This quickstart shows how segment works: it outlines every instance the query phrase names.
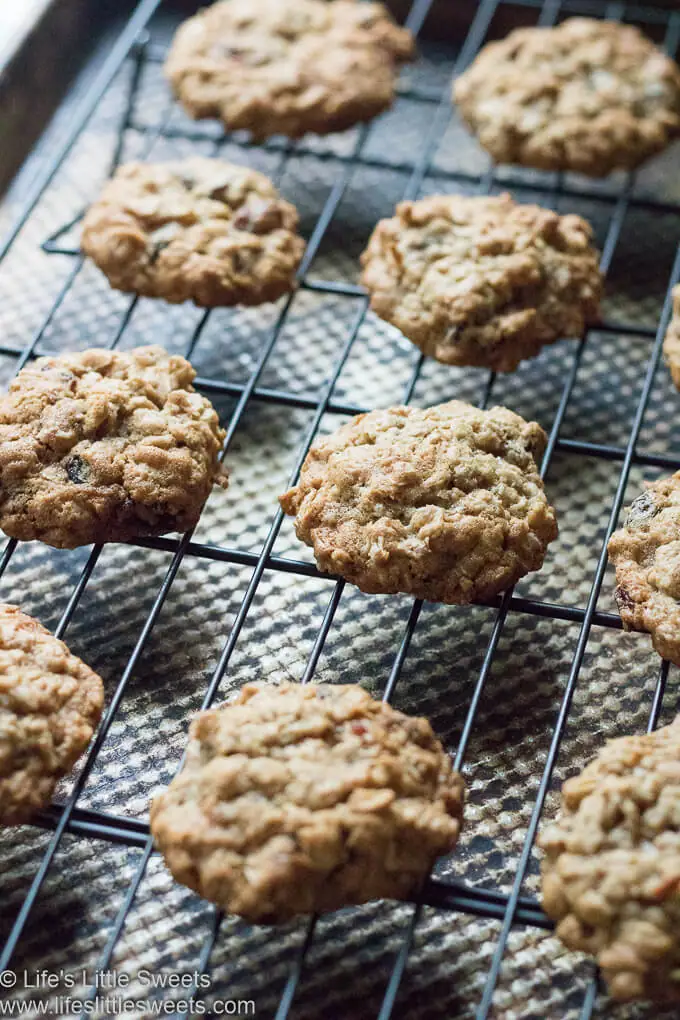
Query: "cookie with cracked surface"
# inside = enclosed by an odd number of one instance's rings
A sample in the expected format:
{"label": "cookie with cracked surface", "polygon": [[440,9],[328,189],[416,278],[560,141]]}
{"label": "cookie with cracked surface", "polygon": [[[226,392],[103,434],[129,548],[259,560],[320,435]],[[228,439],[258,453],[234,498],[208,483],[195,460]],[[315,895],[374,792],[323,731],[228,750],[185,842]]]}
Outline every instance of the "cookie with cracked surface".
{"label": "cookie with cracked surface", "polygon": [[62,549],[97,542],[121,541],[194,527],[215,481],[227,484],[220,472],[218,457],[225,434],[210,402],[192,388],[195,371],[183,357],[168,354],[162,347],[150,346],[119,353],[100,349],[37,359],[20,372],[0,401],[0,527],[13,539],[41,541]]}
{"label": "cookie with cracked surface", "polygon": [[362,282],[370,294],[372,311],[395,326],[427,355],[450,365],[486,367],[498,371],[513,371],[522,360],[537,355],[544,346],[564,337],[579,337],[598,316],[603,281],[589,223],[577,215],[560,215],[538,206],[516,204],[508,194],[493,197],[436,196],[398,204],[395,216],[379,222],[362,257]]}
{"label": "cookie with cracked surface", "polygon": [[673,313],[664,340],[664,351],[665,359],[675,386],[680,390],[680,285],[676,285],[673,290]]}
{"label": "cookie with cracked surface", "polygon": [[302,467],[298,484],[279,498],[284,512],[295,517],[296,536],[312,547],[320,570],[338,574],[368,593],[404,593],[435,602],[459,604],[492,597],[542,565],[547,545],[557,536],[556,514],[547,501],[537,465],[547,440],[541,427],[500,406],[485,412],[457,400],[429,408],[395,407],[363,414],[314,443]]}
{"label": "cookie with cracked surface", "polygon": [[0,604],[0,825],[16,825],[25,822],[37,811],[49,803],[58,780],[67,774],[88,745],[100,718],[103,705],[103,685],[100,677],[71,652],[66,645],[51,634],[38,622],[12,605]]}
{"label": "cookie with cracked surface", "polygon": [[546,854],[543,869],[543,906],[557,924],[557,934],[569,948],[595,954],[612,996],[624,1000],[647,998],[659,1001],[680,1002],[680,716],[672,724],[649,735],[625,737],[610,741],[582,773],[563,784],[561,817],[543,833],[539,842]]}
{"label": "cookie with cracked surface", "polygon": [[295,275],[306,245],[296,231],[299,217],[294,206],[282,199],[271,181],[262,173],[217,159],[194,157],[182,161],[163,163],[131,163],[121,166],[85,215],[80,246],[118,290],[177,303],[190,300],[200,307],[255,305],[276,300],[294,287]]}
{"label": "cookie with cracked surface", "polygon": [[465,123],[496,162],[519,164],[544,170],[575,171],[598,178],[616,169],[632,169],[662,150],[680,134],[680,68],[635,27],[597,19],[571,18],[553,28],[536,27],[516,29],[501,41],[488,44],[465,73],[454,82],[453,97]]}
{"label": "cookie with cracked surface", "polygon": [[654,647],[662,657],[680,665],[680,472],[648,485],[646,491],[636,498],[630,506],[625,525],[611,536],[608,548],[609,556],[616,570],[616,600],[625,629],[650,632]]}
{"label": "cookie with cracked surface", "polygon": [[279,133],[297,139],[309,131],[324,135],[370,120],[393,104],[398,66],[414,57],[414,41],[409,31],[396,25],[382,3],[357,3],[352,0],[222,0],[183,23],[176,35],[164,69],[178,98],[193,118],[219,117],[229,130],[247,129],[258,141]]}
{"label": "cookie with cracked surface", "polygon": [[437,858],[455,847],[462,819],[465,786],[426,719],[410,717],[374,699],[358,685],[304,685],[247,684],[232,702],[201,714],[192,722],[185,766],[169,787],[152,801],[150,816],[151,832],[174,877],[220,907],[256,923],[280,923],[300,914],[331,910],[380,898],[406,898],[415,893]]}

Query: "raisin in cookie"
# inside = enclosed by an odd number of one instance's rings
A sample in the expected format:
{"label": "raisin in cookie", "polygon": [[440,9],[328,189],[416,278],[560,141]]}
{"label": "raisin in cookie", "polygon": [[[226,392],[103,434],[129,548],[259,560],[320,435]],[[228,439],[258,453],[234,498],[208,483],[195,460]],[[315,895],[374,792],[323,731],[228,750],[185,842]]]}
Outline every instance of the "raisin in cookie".
{"label": "raisin in cookie", "polygon": [[661,656],[680,665],[680,471],[672,476],[659,480],[633,501],[628,513],[625,526],[612,535],[608,547],[609,555],[616,569],[616,601],[626,629],[650,632],[655,647]]}
{"label": "raisin in cookie", "polygon": [[323,134],[343,130],[359,122],[368,121],[393,104],[397,66],[413,57],[414,45],[410,32],[395,25],[381,3],[357,3],[352,0],[223,0],[203,10],[179,27],[166,64],[166,73],[179,99],[194,118],[217,117],[230,129],[245,129],[260,140],[279,133],[296,139],[308,132]]}
{"label": "raisin in cookie", "polygon": [[70,770],[87,746],[101,715],[103,704],[103,686],[101,678],[35,620],[12,605],[0,604],[0,825],[16,825],[28,820],[35,812],[49,803],[58,780]]}
{"label": "raisin in cookie", "polygon": [[664,341],[664,354],[671,376],[676,387],[680,390],[680,284],[673,288],[673,313]]}
{"label": "raisin in cookie", "polygon": [[547,545],[558,535],[554,510],[547,502],[537,465],[547,438],[540,427],[499,406],[486,412],[456,400],[426,409],[398,407],[361,414],[332,434],[316,440],[303,465],[298,484],[279,498],[285,513],[295,516],[296,536],[312,547],[320,570],[339,574],[368,593],[405,593],[435,602],[463,603],[492,597],[542,565]]}
{"label": "raisin in cookie", "polygon": [[488,44],[465,73],[455,82],[453,95],[464,121],[496,162],[518,164],[546,170],[571,170],[598,177],[618,168],[631,169],[665,148],[680,132],[680,69],[634,26],[585,18],[571,18],[554,28],[522,28],[510,33],[504,40]]}
{"label": "raisin in cookie", "polygon": [[185,767],[169,788],[153,800],[150,819],[153,836],[175,878],[225,910],[259,923],[280,923],[298,914],[332,910],[378,898],[405,898],[415,893],[437,857],[454,849],[462,820],[464,785],[426,719],[407,716],[376,700],[358,686],[285,684],[247,684],[232,703],[200,714],[192,723]]}
{"label": "raisin in cookie", "polygon": [[296,209],[280,197],[270,179],[256,171],[215,159],[195,157],[179,162],[151,164],[132,163],[121,166],[84,218],[81,245],[85,254],[89,255],[116,289],[177,303],[189,300],[202,307],[258,304],[275,300],[292,289],[305,242],[297,234],[298,215]]}
{"label": "raisin in cookie", "polygon": [[543,901],[546,912],[557,922],[557,934],[569,948],[594,953],[613,997],[620,999],[650,998],[660,1001],[680,1001],[680,717],[671,725],[649,735],[627,737],[610,741],[583,773],[563,784],[561,817],[541,836],[540,843],[547,855],[543,868]]}
{"label": "raisin in cookie", "polygon": [[61,549],[95,542],[122,541],[137,537],[187,530],[196,524],[214,481],[222,481],[218,459],[224,434],[212,405],[192,388],[195,372],[186,360],[153,346],[120,353],[97,349],[55,357],[41,357],[23,369],[0,399],[0,527],[11,537],[22,540],[37,539]]}
{"label": "raisin in cookie", "polygon": [[602,288],[602,278],[589,224],[576,215],[562,216],[537,206],[516,204],[508,194],[496,197],[436,196],[398,204],[395,217],[379,222],[362,257],[362,281],[370,294],[372,311],[400,329],[422,352],[450,365],[487,367],[497,371],[513,371],[523,359],[537,355],[543,346],[564,337],[581,337],[586,326],[597,319]]}

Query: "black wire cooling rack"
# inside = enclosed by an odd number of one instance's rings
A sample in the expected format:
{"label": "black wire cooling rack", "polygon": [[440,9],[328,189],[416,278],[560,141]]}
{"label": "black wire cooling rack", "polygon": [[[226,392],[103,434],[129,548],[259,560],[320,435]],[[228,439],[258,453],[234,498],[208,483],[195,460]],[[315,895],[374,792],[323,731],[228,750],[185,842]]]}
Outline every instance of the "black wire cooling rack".
{"label": "black wire cooling rack", "polygon": [[[666,293],[654,322],[610,314],[579,343],[561,344],[551,381],[554,394],[542,474],[549,474],[558,457],[575,465],[566,478],[578,490],[581,459],[611,464],[613,482],[587,555],[584,551],[585,598],[550,600],[523,589],[485,603],[489,623],[453,744],[455,767],[466,770],[471,740],[480,727],[480,707],[495,677],[508,622],[521,617],[567,624],[573,634],[544,752],[533,764],[535,775],[505,881],[495,884],[443,868],[426,882],[418,902],[400,907],[399,925],[384,952],[381,989],[372,999],[336,1012],[317,990],[317,1012],[299,993],[310,967],[318,965],[319,921],[305,923],[283,955],[286,970],[277,988],[276,1020],[291,1016],[477,1016],[578,1016],[584,1019],[610,1008],[598,995],[598,980],[590,968],[569,993],[569,963],[554,978],[560,994],[543,1005],[510,1005],[498,995],[499,982],[517,929],[550,933],[551,927],[531,889],[534,841],[570,720],[573,697],[589,659],[593,630],[621,631],[620,617],[600,604],[607,566],[606,542],[617,521],[634,472],[679,469],[680,455],[645,439],[647,416],[658,379],[663,336],[670,316],[670,289],[680,278],[680,253],[676,251],[657,291]],[[341,273],[315,272],[319,252],[332,246],[352,179],[361,170],[399,180],[396,197],[409,198],[440,188],[485,194],[505,187],[543,204],[580,211],[579,202],[596,209],[604,274],[610,274],[628,218],[665,218],[680,229],[680,198],[643,187],[634,173],[597,184],[569,176],[486,166],[443,165],[436,158],[452,117],[450,78],[466,67],[506,12],[545,27],[574,12],[638,23],[674,55],[680,40],[680,14],[647,6],[582,0],[479,0],[461,45],[438,48],[439,86],[410,77],[400,89],[390,130],[398,134],[402,106],[417,108],[422,130],[417,148],[372,146],[376,124],[355,130],[346,145],[324,148],[307,139],[294,144],[276,140],[261,148],[272,161],[272,176],[280,182],[293,162],[308,155],[327,164],[330,186],[311,226],[297,292],[278,305],[243,376],[229,379],[225,371],[199,372],[197,387],[227,408],[224,454],[229,464],[248,413],[254,406],[305,412],[305,425],[297,437],[291,479],[295,476],[314,437],[331,416],[351,415],[370,408],[341,381],[370,314],[364,291]],[[235,651],[267,576],[281,574],[303,581],[321,579],[312,561],[276,551],[284,518],[274,505],[256,542],[231,546],[190,534],[140,541],[134,547],[166,554],[164,576],[147,600],[133,646],[107,700],[106,713],[92,747],[65,800],[44,811],[36,821],[48,833],[23,888],[21,901],[7,928],[0,971],[14,966],[29,932],[41,924],[41,896],[57,869],[66,838],[118,846],[135,853],[125,860],[124,883],[104,922],[93,965],[99,972],[116,965],[118,947],[154,854],[145,817],[88,807],[84,795],[103,748],[118,724],[129,683],[140,665],[185,561],[206,561],[242,571],[246,580],[228,626],[223,631],[219,658],[199,696],[204,708],[213,702],[233,666]],[[146,77],[160,69],[167,41],[145,30],[162,8],[161,0],[143,0],[77,103],[57,148],[40,167],[0,246],[0,261],[7,262],[77,146],[86,138],[99,108],[114,88],[124,95],[112,153],[115,167],[132,139],[138,159],[163,145],[201,145],[206,152],[223,153],[228,142],[250,153],[259,148],[174,119],[175,111],[167,95],[157,107],[138,102]],[[475,965],[475,992],[467,1001],[438,1003],[435,994],[415,1005],[399,996],[419,956],[418,940],[424,913],[433,908],[443,916],[495,921],[484,937],[486,952]],[[572,403],[581,385],[593,336],[616,338],[637,351],[637,388],[627,398],[625,436],[620,442],[600,441],[597,414],[581,436],[566,428]],[[267,385],[267,369],[304,293],[333,301],[347,323],[318,391]],[[55,320],[72,297],[86,267],[71,236],[83,213],[76,210],[42,241],[42,251],[68,265],[46,313],[27,344],[4,341],[0,349],[15,374],[31,357],[52,352]],[[323,617],[308,639],[300,680],[313,680],[347,592],[343,580],[325,579]],[[424,607],[418,600],[409,607],[382,686],[382,697],[394,698],[418,633]],[[55,634],[65,637],[95,577],[103,549],[94,548],[78,564]],[[226,922],[218,913],[202,914],[194,971],[211,974]],[[661,664],[646,711],[650,729],[658,723],[670,671]],[[140,301],[125,297],[108,344],[124,344]],[[194,357],[215,313],[198,313],[181,353]],[[406,345],[413,360],[400,399],[408,403],[422,380],[426,362]],[[432,0],[414,0],[406,24],[418,35],[429,15]],[[604,376],[595,402],[619,402],[614,368]],[[484,380],[479,402],[487,407],[501,384],[496,377],[472,370],[471,377]],[[22,547],[9,540],[0,559],[0,577],[4,579]],[[95,311],[86,341],[102,344]],[[446,376],[444,399],[457,396],[456,376]],[[347,942],[361,938],[361,923],[347,922]],[[552,983],[550,964],[538,954],[527,966],[547,968],[547,983]],[[266,649],[253,648],[254,663],[265,669]],[[343,679],[362,680],[361,661]],[[645,637],[620,638],[637,650]],[[615,1016],[660,1016],[655,1013],[621,1012]],[[447,606],[448,620],[463,611]],[[536,380],[541,358],[529,369]]]}

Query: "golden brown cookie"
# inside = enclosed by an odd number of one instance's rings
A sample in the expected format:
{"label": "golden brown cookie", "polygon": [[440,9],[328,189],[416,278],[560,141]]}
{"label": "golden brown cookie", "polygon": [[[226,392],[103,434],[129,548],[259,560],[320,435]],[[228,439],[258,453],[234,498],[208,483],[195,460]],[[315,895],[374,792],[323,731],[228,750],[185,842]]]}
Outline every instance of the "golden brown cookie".
{"label": "golden brown cookie", "polygon": [[225,483],[217,459],[225,433],[210,402],[193,389],[194,370],[185,359],[153,345],[119,353],[98,348],[56,357],[41,357],[23,369],[0,399],[0,527],[11,537],[23,540],[37,539],[59,548],[188,530],[196,524],[214,481]]}
{"label": "golden brown cookie", "polygon": [[426,719],[409,717],[374,699],[359,686],[283,684],[247,684],[232,703],[201,714],[192,722],[185,766],[169,787],[152,801],[150,819],[154,839],[174,877],[226,911],[258,923],[281,923],[296,915],[329,910],[378,898],[407,898],[415,893],[437,857],[453,850],[463,817],[464,785]]}
{"label": "golden brown cookie", "polygon": [[202,307],[261,304],[278,298],[293,289],[296,271],[304,251],[304,240],[297,234],[298,216],[296,209],[282,198],[265,174],[216,159],[194,157],[174,163],[131,163],[121,166],[84,217],[81,249],[93,259],[115,289],[177,303],[189,300]]}
{"label": "golden brown cookie", "polygon": [[68,773],[87,746],[101,715],[103,704],[103,685],[100,677],[34,619],[24,614],[15,606],[0,603],[0,825],[16,825],[27,821],[35,812],[49,803],[58,780]]}
{"label": "golden brown cookie", "polygon": [[543,866],[543,903],[546,911],[557,923],[557,934],[569,948],[594,954],[613,997],[625,1000],[643,998],[664,1002],[680,1002],[680,716],[673,724],[648,735],[627,737],[610,741],[583,773],[563,784],[561,817],[539,839],[547,857]]}
{"label": "golden brown cookie", "polygon": [[680,390],[680,284],[673,288],[673,313],[664,340],[664,354],[671,376],[676,387]]}
{"label": "golden brown cookie", "polygon": [[616,569],[616,599],[622,620],[626,629],[650,632],[655,649],[663,656],[680,666],[680,471],[649,486],[646,491],[635,499],[629,509],[625,526],[612,535],[608,548],[610,558]]}
{"label": "golden brown cookie", "polygon": [[543,346],[564,337],[579,337],[598,316],[602,279],[590,226],[577,215],[560,215],[537,206],[516,204],[508,194],[496,197],[435,196],[397,205],[395,217],[379,222],[361,259],[363,267],[362,281],[370,294],[372,311],[401,330],[424,353],[450,365],[486,367],[498,371],[513,371],[522,360],[537,355]]}
{"label": "golden brown cookie", "polygon": [[178,98],[193,118],[218,117],[230,130],[244,129],[260,140],[279,133],[296,139],[308,132],[327,134],[373,118],[393,103],[398,65],[413,58],[414,44],[410,32],[394,24],[386,8],[381,3],[358,3],[353,0],[223,0],[203,10],[183,24],[177,32],[166,65],[166,73]]}
{"label": "golden brown cookie", "polygon": [[318,438],[302,466],[298,484],[279,498],[284,511],[295,518],[296,536],[312,547],[320,570],[338,574],[370,593],[405,593],[435,602],[464,603],[492,597],[542,565],[547,546],[557,535],[555,512],[546,499],[537,464],[547,441],[542,428],[499,406],[486,412],[456,400],[430,408],[396,407],[359,415],[330,435]]}
{"label": "golden brown cookie", "polygon": [[500,41],[488,44],[465,73],[455,82],[453,96],[464,121],[496,162],[518,164],[546,170],[571,170],[600,178],[616,169],[632,169],[663,149],[680,133],[680,69],[635,27],[597,19],[571,18],[553,28],[520,28]]}

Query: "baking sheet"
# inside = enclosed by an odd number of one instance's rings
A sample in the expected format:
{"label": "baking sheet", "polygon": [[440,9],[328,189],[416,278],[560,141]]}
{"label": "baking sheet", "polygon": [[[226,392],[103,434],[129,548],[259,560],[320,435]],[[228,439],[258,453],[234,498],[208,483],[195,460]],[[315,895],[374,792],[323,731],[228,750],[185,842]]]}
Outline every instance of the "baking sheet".
{"label": "baking sheet", "polygon": [[[469,797],[462,843],[443,871],[474,886],[510,890],[580,628],[511,612],[508,618],[465,759]],[[186,556],[78,805],[145,819],[149,795],[167,783],[180,759],[189,717],[198,708],[251,576],[251,568]],[[16,970],[93,973],[142,852],[66,835],[41,893],[15,959]],[[112,154],[132,68],[126,65],[8,257],[0,274],[0,326],[3,343],[23,347],[46,313],[72,265],[71,258],[41,253],[39,244],[95,196]],[[321,918],[290,1016],[344,1020],[376,1016],[413,908],[380,902]],[[212,493],[194,540],[258,554],[313,412],[252,401],[229,451],[230,489]],[[446,746],[455,751],[497,613],[492,608],[425,606],[394,699],[395,707],[428,715]],[[645,728],[659,668],[647,637],[593,626],[554,782],[579,768],[608,737]],[[560,533],[541,572],[521,581],[516,593],[568,606],[585,606],[619,475],[620,464],[558,451],[548,473],[547,488],[559,514]],[[171,554],[127,545],[105,547],[66,635],[71,648],[102,675],[112,695],[171,561]],[[442,1020],[474,1016],[501,923],[427,908],[420,921],[395,1010],[397,1016]],[[300,679],[335,583],[266,569],[218,696],[223,697],[251,679]],[[130,976],[129,998],[148,995],[144,973],[193,972],[212,926],[213,909],[171,881],[159,858],[153,857],[138,891],[110,967]],[[651,347],[650,338],[593,332],[587,346],[561,435],[626,445]],[[576,1018],[593,969],[544,932],[518,928],[510,936],[492,1015],[507,1020]],[[273,1016],[293,958],[306,934],[305,921],[269,930],[226,919],[211,958],[205,1001],[252,1000],[258,1016]],[[319,663],[318,680],[361,683],[377,694],[383,689],[412,607],[409,598],[367,596],[347,587]],[[356,299],[299,292],[260,383],[317,399],[357,315]],[[608,283],[607,317],[655,328],[680,232],[680,215],[633,210],[624,224]],[[356,282],[357,258],[378,217],[389,214],[409,179],[401,169],[358,168],[309,273],[312,278]],[[335,400],[371,408],[399,402],[418,353],[391,327],[368,315],[336,387]],[[54,628],[87,559],[88,550],[56,551],[29,543],[18,547],[2,580],[0,595]],[[246,383],[280,309],[272,308],[215,311],[191,359],[202,377]],[[87,266],[43,339],[48,350],[74,350],[110,342],[129,302]],[[354,131],[326,139],[306,139],[287,161],[280,189],[300,210],[306,238],[343,167],[333,155],[352,152]],[[567,340],[495,383],[492,399],[550,428],[576,347]],[[25,826],[0,835],[2,935],[6,935],[37,867],[50,834]],[[405,99],[375,124],[364,154],[398,164],[412,162],[422,148],[429,124],[421,103]],[[119,346],[158,343],[184,353],[200,312],[141,300]],[[444,137],[423,192],[475,190],[435,176],[438,169],[484,174],[488,162],[454,118]],[[413,402],[421,406],[454,397],[479,401],[487,373],[426,362]],[[677,394],[659,371],[639,448],[680,455]],[[442,88],[451,74],[456,46],[430,44],[404,79],[429,88]],[[588,187],[593,197],[560,199],[558,208],[587,215],[603,241],[614,204],[600,197],[616,180],[600,185],[569,178],[567,184]],[[636,194],[678,199],[677,148],[642,171]],[[142,78],[134,119],[154,126],[169,102],[158,64],[150,64]],[[228,142],[222,155],[273,174],[280,162],[280,153]],[[204,124],[205,142],[165,139],[153,147],[154,159],[211,150],[215,126]],[[675,1012],[600,1001],[594,1016],[618,1018],[670,1018]],[[312,561],[285,522],[273,553]],[[678,706],[678,671],[672,669],[662,718],[668,721]],[[551,176],[512,170],[512,178],[551,188]],[[173,25],[164,17],[152,25],[154,45],[166,42]],[[49,1001],[54,989],[19,989],[13,997]],[[139,156],[145,140],[130,132],[124,158]],[[613,612],[611,577],[606,578],[599,607]],[[632,469],[630,495],[655,472]],[[10,380],[16,359],[1,357],[0,382]],[[522,200],[553,198],[524,188],[513,191]],[[224,421],[233,409],[233,400],[215,400]],[[172,126],[197,130],[177,109]],[[535,858],[525,890],[537,892]],[[333,429],[341,418],[328,414],[321,428]],[[166,989],[157,998],[183,997]]]}

